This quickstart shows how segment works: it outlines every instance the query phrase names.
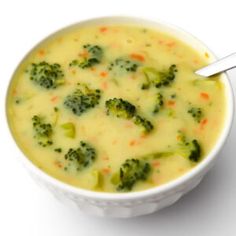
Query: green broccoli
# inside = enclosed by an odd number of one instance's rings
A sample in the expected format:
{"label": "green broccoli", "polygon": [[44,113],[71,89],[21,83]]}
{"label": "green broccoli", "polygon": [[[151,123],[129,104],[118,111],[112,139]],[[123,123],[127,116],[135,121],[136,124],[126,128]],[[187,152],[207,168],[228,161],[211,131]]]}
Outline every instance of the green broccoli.
{"label": "green broccoli", "polygon": [[81,56],[80,60],[74,60],[68,65],[71,66],[78,66],[83,69],[88,68],[100,63],[102,59],[103,55],[103,50],[100,46],[96,45],[87,44],[82,46],[84,51],[83,56]]}
{"label": "green broccoli", "polygon": [[152,131],[154,127],[150,121],[145,118],[142,117],[138,115],[135,115],[133,119],[134,120],[134,124],[137,124],[135,125],[140,126],[143,132],[144,133],[148,133]]}
{"label": "green broccoli", "polygon": [[44,147],[49,146],[53,144],[52,137],[53,132],[52,125],[48,123],[44,123],[43,120],[43,118],[36,115],[32,117],[33,126],[34,132],[34,138],[37,140],[38,144]]}
{"label": "green broccoli", "polygon": [[123,118],[128,119],[132,118],[136,112],[136,107],[127,101],[120,98],[114,98],[106,101],[105,105],[107,110],[107,115],[113,115],[119,118]]}
{"label": "green broccoli", "polygon": [[118,74],[120,73],[118,72],[136,72],[139,66],[139,63],[135,62],[135,61],[123,58],[118,58],[116,59],[112,62],[109,64],[108,69],[109,71],[113,71]]}
{"label": "green broccoli", "polygon": [[184,157],[188,158],[190,161],[197,162],[200,160],[202,151],[199,143],[196,139],[190,140],[192,141],[187,141],[185,136],[181,133],[180,132],[180,137],[179,148],[180,154]]}
{"label": "green broccoli", "polygon": [[158,113],[161,109],[163,107],[164,103],[163,95],[161,93],[157,93],[156,96],[155,106],[153,112],[154,114]]}
{"label": "green broccoli", "polygon": [[75,115],[79,116],[81,115],[88,110],[93,108],[97,105],[99,104],[101,96],[101,91],[98,89],[94,89],[96,90],[91,89],[86,85],[84,85],[78,84],[78,88],[71,94],[70,94],[65,98],[64,103],[65,107],[72,111]]}
{"label": "green broccoli", "polygon": [[92,165],[96,158],[96,152],[94,148],[89,144],[83,141],[81,141],[79,147],[75,149],[71,148],[68,151],[65,155],[65,160],[67,160],[67,165],[65,166],[65,170],[68,170],[69,168],[73,168],[77,171],[83,170],[83,169]]}
{"label": "green broccoli", "polygon": [[168,86],[174,81],[176,75],[177,69],[176,65],[172,64],[168,69],[168,70],[159,71],[152,67],[147,67],[143,68],[143,72],[146,78],[146,84],[145,82],[142,86],[142,89],[149,89],[151,86],[152,85],[157,88]]}
{"label": "green broccoli", "polygon": [[119,172],[118,178],[117,191],[128,191],[132,190],[133,186],[139,181],[143,181],[147,179],[151,171],[151,167],[149,163],[145,161],[137,159],[127,159],[121,166]]}
{"label": "green broccoli", "polygon": [[191,107],[187,112],[193,117],[196,122],[200,123],[201,119],[202,121],[203,116],[203,112],[201,108]]}
{"label": "green broccoli", "polygon": [[36,84],[46,89],[54,89],[61,85],[65,83],[64,76],[64,74],[62,70],[60,65],[58,63],[50,64],[44,61],[37,63],[32,63],[31,69],[30,72],[30,80],[31,80]]}

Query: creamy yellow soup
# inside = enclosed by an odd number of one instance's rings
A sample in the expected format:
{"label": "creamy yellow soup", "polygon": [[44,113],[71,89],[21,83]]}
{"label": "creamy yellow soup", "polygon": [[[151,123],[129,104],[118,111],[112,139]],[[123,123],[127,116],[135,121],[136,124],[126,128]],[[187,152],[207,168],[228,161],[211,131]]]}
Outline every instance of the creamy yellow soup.
{"label": "creamy yellow soup", "polygon": [[98,25],[72,28],[56,34],[39,45],[25,58],[15,73],[8,92],[7,109],[8,118],[11,130],[17,143],[28,158],[37,166],[50,175],[68,184],[89,190],[118,193],[143,190],[164,184],[181,176],[196,166],[212,149],[222,129],[225,115],[225,89],[218,77],[202,80],[194,74],[195,70],[207,64],[210,59],[208,52],[198,52],[185,43],[170,35],[160,31],[135,25],[115,25]]}

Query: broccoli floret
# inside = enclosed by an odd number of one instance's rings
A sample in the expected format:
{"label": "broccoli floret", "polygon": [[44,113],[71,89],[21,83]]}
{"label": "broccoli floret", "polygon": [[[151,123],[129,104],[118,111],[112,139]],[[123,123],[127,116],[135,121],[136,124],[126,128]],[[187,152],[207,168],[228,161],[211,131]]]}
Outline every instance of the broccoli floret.
{"label": "broccoli floret", "polygon": [[192,141],[187,141],[185,136],[182,134],[180,134],[180,140],[179,144],[180,150],[181,155],[189,159],[190,161],[197,162],[200,160],[201,156],[201,151],[202,153],[201,147],[199,143],[196,139],[190,140]]}
{"label": "broccoli floret", "polygon": [[134,124],[136,124],[136,125],[141,127],[143,132],[144,133],[148,133],[152,131],[154,127],[150,121],[138,115],[135,115],[133,119],[134,120]]}
{"label": "broccoli floret", "polygon": [[44,147],[49,146],[53,144],[52,137],[53,130],[52,129],[52,125],[49,123],[45,123],[43,122],[43,118],[36,115],[32,117],[33,127],[35,134],[34,133],[34,138],[37,140],[38,144]]}
{"label": "broccoli floret", "polygon": [[97,105],[99,104],[101,96],[101,91],[98,89],[94,89],[96,90],[91,89],[86,85],[82,85],[78,84],[78,88],[71,94],[66,97],[64,101],[64,105],[69,109],[76,115],[79,116],[81,115],[88,110],[93,108]]}
{"label": "broccoli floret", "polygon": [[30,80],[31,80],[36,84],[46,89],[54,89],[61,85],[65,83],[64,76],[64,74],[62,70],[60,65],[58,63],[50,64],[44,61],[37,63],[32,63],[32,66],[30,72]]}
{"label": "broccoli floret", "polygon": [[153,112],[154,114],[158,113],[161,109],[163,107],[164,103],[163,95],[161,93],[157,93],[156,96],[155,106]]}
{"label": "broccoli floret", "polygon": [[200,123],[201,119],[202,121],[203,116],[203,112],[201,108],[191,107],[193,108],[190,108],[187,112],[193,117],[196,122]]}
{"label": "broccoli floret", "polygon": [[136,107],[127,101],[120,98],[114,98],[106,101],[105,105],[107,110],[107,114],[109,115],[113,115],[119,118],[122,118],[129,119],[133,117],[136,111]]}
{"label": "broccoli floret", "polygon": [[124,72],[136,72],[139,66],[139,63],[135,62],[135,61],[123,58],[118,58],[116,59],[112,62],[109,64],[108,69],[110,71],[114,71],[115,73]]}
{"label": "broccoli floret", "polygon": [[83,169],[92,165],[96,158],[96,152],[94,148],[89,144],[83,141],[81,141],[79,147],[75,149],[71,148],[68,151],[65,155],[65,159],[69,162],[68,163],[65,167],[66,170],[70,169],[68,168],[73,168],[77,171],[83,170]]}
{"label": "broccoli floret", "polygon": [[147,89],[151,87],[151,85],[156,86],[154,87],[159,88],[163,86],[169,86],[174,80],[176,75],[177,69],[176,65],[171,65],[167,70],[159,71],[152,67],[145,67],[143,70],[143,72],[145,76],[147,81],[142,85],[142,89]]}
{"label": "broccoli floret", "polygon": [[96,45],[86,44],[87,45],[83,45],[83,50],[85,51],[81,54],[81,58],[78,60],[74,60],[68,65],[71,66],[78,66],[83,69],[88,68],[100,63],[102,59],[103,55],[103,50],[100,46]]}
{"label": "broccoli floret", "polygon": [[128,191],[132,190],[133,186],[139,181],[143,181],[146,180],[151,170],[151,167],[149,163],[145,161],[137,159],[127,159],[121,166],[119,172],[119,179],[117,189],[117,191]]}

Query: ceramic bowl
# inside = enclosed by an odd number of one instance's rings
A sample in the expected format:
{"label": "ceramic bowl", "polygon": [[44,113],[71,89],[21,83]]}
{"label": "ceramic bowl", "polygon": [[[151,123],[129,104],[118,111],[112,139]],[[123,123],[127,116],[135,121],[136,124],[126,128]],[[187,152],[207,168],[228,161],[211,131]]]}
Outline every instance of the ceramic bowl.
{"label": "ceramic bowl", "polygon": [[[22,152],[18,151],[18,155],[34,180],[53,193],[54,196],[65,204],[75,207],[86,213],[99,216],[116,217],[132,217],[141,215],[150,214],[174,203],[184,195],[198,185],[217,159],[217,155],[223,146],[229,133],[232,121],[233,113],[233,97],[232,88],[226,74],[222,74],[221,79],[225,86],[227,96],[226,101],[226,106],[227,106],[225,119],[222,131],[214,147],[208,155],[194,168],[192,170],[181,177],[166,184],[150,189],[144,191],[118,194],[116,193],[105,193],[90,191],[74,187],[60,181],[50,176],[41,170],[30,161]],[[160,22],[155,22],[143,19],[127,17],[104,17],[84,21],[62,29],[63,31],[72,27],[78,27],[93,24],[127,23],[136,24],[160,30],[169,33],[183,41],[200,52],[208,52],[212,61],[216,58],[211,51],[201,42],[190,34],[182,30],[175,26]]]}

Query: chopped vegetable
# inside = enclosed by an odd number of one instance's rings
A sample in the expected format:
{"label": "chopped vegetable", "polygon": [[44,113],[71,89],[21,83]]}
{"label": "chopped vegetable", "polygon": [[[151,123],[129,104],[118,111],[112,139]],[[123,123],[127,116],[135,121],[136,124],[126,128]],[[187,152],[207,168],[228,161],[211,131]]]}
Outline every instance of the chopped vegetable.
{"label": "chopped vegetable", "polygon": [[54,89],[61,85],[63,85],[65,82],[64,78],[64,74],[62,70],[60,65],[58,63],[50,64],[44,61],[37,63],[32,63],[30,73],[30,80],[34,82],[36,84],[46,89]]}
{"label": "chopped vegetable", "polygon": [[68,122],[63,124],[62,123],[61,128],[65,129],[64,130],[64,133],[66,137],[73,138],[75,138],[76,134],[76,131],[74,123],[70,122]]}
{"label": "chopped vegetable", "polygon": [[52,137],[53,129],[52,131],[52,126],[50,123],[46,123],[42,122],[45,120],[41,117],[36,115],[32,117],[33,126],[34,132],[34,138],[37,140],[38,144],[42,146],[43,147],[49,146],[53,144]]}
{"label": "chopped vegetable", "polygon": [[70,94],[65,98],[64,103],[65,107],[72,111],[75,115],[79,116],[83,114],[85,112],[93,108],[99,104],[101,96],[101,91],[98,89],[91,89],[86,85],[84,85],[78,84],[78,88],[71,94]]}
{"label": "chopped vegetable", "polygon": [[138,115],[135,115],[133,121],[134,119],[134,124],[135,124],[140,127],[141,127],[143,133],[148,133],[152,131],[154,127],[150,121],[145,118],[142,117]]}
{"label": "chopped vegetable", "polygon": [[71,148],[68,151],[65,155],[65,158],[68,162],[66,169],[73,168],[77,171],[80,171],[87,167],[91,166],[95,160],[96,158],[96,152],[94,148],[89,144],[83,141],[81,141],[79,147],[75,149]]}
{"label": "chopped vegetable", "polygon": [[148,89],[152,86],[156,87],[156,88],[168,86],[174,81],[176,75],[177,69],[176,65],[172,64],[168,69],[168,70],[159,71],[152,67],[145,67],[143,68],[143,72],[146,78],[146,84],[145,82],[142,86],[142,89]]}
{"label": "chopped vegetable", "polygon": [[183,133],[180,133],[179,140],[179,151],[180,155],[189,159],[190,161],[197,162],[200,160],[202,151],[199,142],[195,139],[188,141]]}
{"label": "chopped vegetable", "polygon": [[93,66],[97,64],[101,63],[102,57],[103,59],[103,54],[104,54],[103,50],[100,46],[96,45],[87,44],[83,46],[84,53],[82,53],[79,60],[74,60],[68,65],[71,66],[78,66],[83,69],[92,67]]}
{"label": "chopped vegetable", "polygon": [[107,115],[113,115],[119,118],[122,118],[129,119],[133,117],[136,111],[136,107],[127,101],[120,98],[121,99],[115,98],[114,98],[106,101],[105,105],[107,110]]}
{"label": "chopped vegetable", "polygon": [[113,71],[118,74],[122,73],[123,72],[136,72],[140,64],[135,61],[130,60],[125,58],[118,58],[109,64],[108,69],[109,71]]}
{"label": "chopped vegetable", "polygon": [[187,112],[193,117],[196,122],[200,123],[201,119],[202,121],[203,116],[203,112],[201,108],[193,107],[191,107]]}
{"label": "chopped vegetable", "polygon": [[117,183],[117,191],[128,191],[132,190],[133,186],[139,181],[143,181],[147,179],[149,174],[151,170],[151,167],[149,163],[145,161],[137,159],[128,159],[120,166],[119,176],[113,177],[112,180],[113,183]]}
{"label": "chopped vegetable", "polygon": [[155,114],[159,112],[162,108],[164,104],[164,101],[163,96],[160,92],[156,94],[155,104],[153,112]]}

